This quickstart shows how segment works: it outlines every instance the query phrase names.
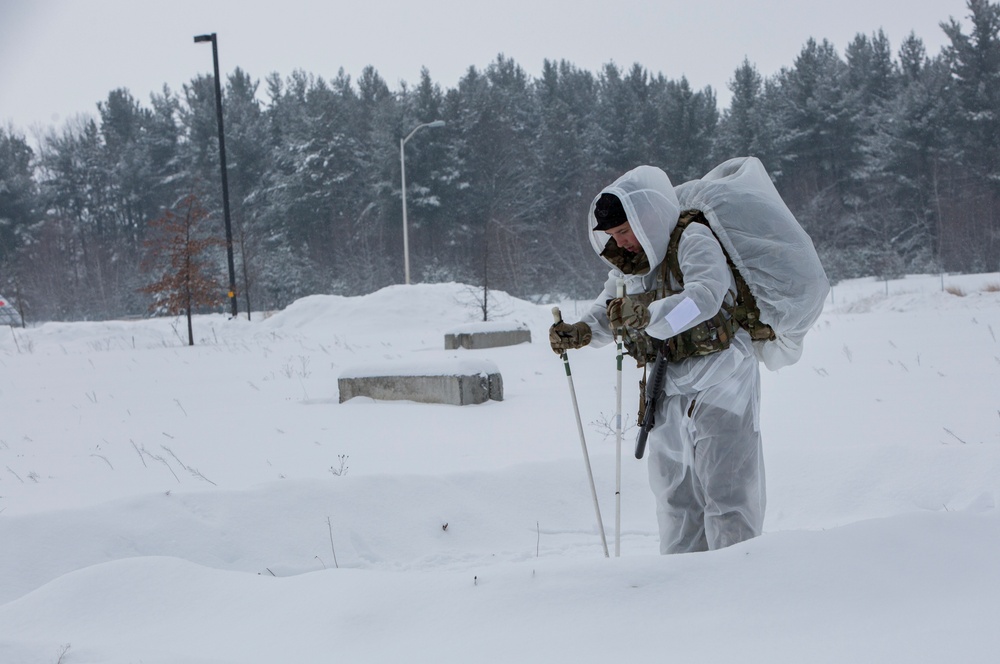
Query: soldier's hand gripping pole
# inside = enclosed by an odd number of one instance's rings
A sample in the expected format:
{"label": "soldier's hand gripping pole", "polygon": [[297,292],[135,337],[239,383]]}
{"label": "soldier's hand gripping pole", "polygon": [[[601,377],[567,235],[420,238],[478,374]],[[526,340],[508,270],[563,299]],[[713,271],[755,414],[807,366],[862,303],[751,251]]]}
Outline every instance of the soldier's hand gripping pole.
{"label": "soldier's hand gripping pole", "polygon": [[650,389],[646,389],[644,413],[636,443],[635,454],[635,459],[641,459],[644,455],[648,435],[655,423],[655,412],[658,400],[662,392],[666,373],[667,359],[664,349],[666,342],[658,350]]}
{"label": "soldier's hand gripping pole", "polygon": [[[598,527],[605,557],[610,557],[596,490],[579,409],[567,352],[564,350],[561,355],[565,368],[574,411],[586,469],[595,510]],[[555,323],[562,322],[561,312],[558,307],[554,307],[552,311]]]}

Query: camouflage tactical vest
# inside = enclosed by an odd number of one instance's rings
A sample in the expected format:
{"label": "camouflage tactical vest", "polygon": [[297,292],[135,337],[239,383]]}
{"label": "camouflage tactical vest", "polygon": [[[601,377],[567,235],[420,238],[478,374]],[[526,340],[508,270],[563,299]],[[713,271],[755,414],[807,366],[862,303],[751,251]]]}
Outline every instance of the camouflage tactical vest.
{"label": "camouflage tactical vest", "polygon": [[[754,296],[726,250],[719,242],[734,278],[737,290],[734,305],[729,310],[731,320],[747,331],[753,340],[758,341],[774,340],[776,336],[772,328],[760,320],[760,311]],[[679,265],[678,250],[681,236],[690,223],[702,223],[711,230],[711,226],[701,210],[691,209],[681,213],[676,227],[671,236],[664,264],[668,266],[671,273],[678,282],[683,286],[683,277]]]}
{"label": "camouflage tactical vest", "polygon": [[[731,343],[735,330],[730,318],[722,309],[714,316],[670,338],[663,344],[669,361],[675,361],[715,353],[728,348]],[[622,330],[623,344],[628,355],[635,359],[639,368],[654,361],[662,342],[652,338],[643,330],[626,329]],[[655,285],[652,290],[642,293],[628,295],[630,299],[640,302],[648,309],[653,302],[677,293],[669,287],[670,264],[664,259],[657,273]]]}

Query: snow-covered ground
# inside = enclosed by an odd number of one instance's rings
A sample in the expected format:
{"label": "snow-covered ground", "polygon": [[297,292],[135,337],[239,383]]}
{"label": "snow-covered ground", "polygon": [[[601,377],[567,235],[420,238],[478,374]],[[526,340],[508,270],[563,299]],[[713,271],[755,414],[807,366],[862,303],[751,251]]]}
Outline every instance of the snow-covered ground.
{"label": "snow-covered ground", "polygon": [[[632,458],[639,372],[626,361],[620,557],[615,558],[614,348],[576,350],[570,359],[612,558],[603,555],[563,366],[546,344],[551,308],[496,295],[505,320],[530,328],[534,343],[484,350],[444,350],[443,335],[477,318],[462,285],[397,286],[357,299],[314,295],[272,315],[228,322],[222,315],[195,319],[196,347],[187,347],[184,321],[167,319],[0,328],[0,663],[9,664],[412,662],[462,663],[595,662],[996,662],[1000,656],[1000,515],[1000,274],[838,283],[798,365],[763,375],[763,421],[769,502],[764,536],[719,552],[658,556],[655,514],[643,463]],[[356,399],[339,404],[337,377],[360,365],[444,363],[455,358],[494,363],[503,375],[505,400],[465,407]],[[564,317],[572,322],[583,303],[562,303]]]}

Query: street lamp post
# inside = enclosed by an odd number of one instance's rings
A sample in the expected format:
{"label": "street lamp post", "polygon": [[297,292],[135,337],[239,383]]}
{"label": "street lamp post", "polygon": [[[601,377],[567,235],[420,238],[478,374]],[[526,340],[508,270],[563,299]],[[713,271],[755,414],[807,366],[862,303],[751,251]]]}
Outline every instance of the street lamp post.
{"label": "street lamp post", "polygon": [[444,120],[437,120],[427,123],[420,124],[416,127],[404,138],[400,139],[401,184],[402,188],[403,241],[404,251],[404,262],[405,282],[406,286],[410,284],[410,271],[407,216],[406,195],[405,160],[405,153],[404,149],[406,142],[410,140],[417,131],[425,127],[435,128],[445,126]]}
{"label": "street lamp post", "polygon": [[234,258],[229,198],[224,133],[222,98],[216,33],[194,36],[194,43],[211,42],[213,53],[216,106],[222,184],[223,204],[229,279],[229,290],[228,295],[231,305],[232,317],[236,317],[238,313],[236,293]]}

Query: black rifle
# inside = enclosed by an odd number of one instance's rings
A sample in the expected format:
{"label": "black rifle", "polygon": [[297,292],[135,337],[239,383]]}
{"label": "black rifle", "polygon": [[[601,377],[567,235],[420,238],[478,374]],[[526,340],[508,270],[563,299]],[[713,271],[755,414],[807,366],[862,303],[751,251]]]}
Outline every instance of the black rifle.
{"label": "black rifle", "polygon": [[666,373],[667,361],[665,350],[666,341],[657,352],[655,369],[652,378],[651,389],[646,389],[644,413],[636,443],[635,454],[635,459],[643,459],[648,434],[655,424],[654,417],[656,406],[663,388]]}

